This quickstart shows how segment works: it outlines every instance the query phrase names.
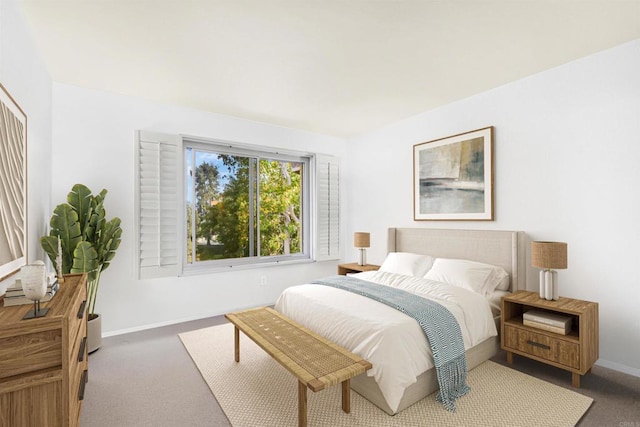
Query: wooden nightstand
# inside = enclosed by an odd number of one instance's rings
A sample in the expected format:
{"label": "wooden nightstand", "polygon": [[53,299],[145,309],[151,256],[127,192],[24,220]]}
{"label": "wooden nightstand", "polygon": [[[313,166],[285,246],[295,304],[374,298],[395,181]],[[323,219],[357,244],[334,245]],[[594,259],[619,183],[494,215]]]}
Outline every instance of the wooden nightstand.
{"label": "wooden nightstand", "polygon": [[[599,356],[598,303],[561,297],[556,301],[551,301],[540,298],[538,292],[519,291],[502,298],[501,335],[501,348],[507,351],[507,363],[513,363],[513,353],[518,354],[572,372],[572,382],[574,387],[580,387],[580,376],[588,373]],[[556,314],[566,315],[572,318],[572,328],[568,334],[564,335],[524,325],[522,315],[530,309],[540,310]]]}
{"label": "wooden nightstand", "polygon": [[357,273],[367,271],[373,271],[378,270],[380,266],[378,265],[367,264],[365,265],[359,265],[356,263],[349,263],[345,264],[338,264],[338,275],[344,275],[352,273]]}

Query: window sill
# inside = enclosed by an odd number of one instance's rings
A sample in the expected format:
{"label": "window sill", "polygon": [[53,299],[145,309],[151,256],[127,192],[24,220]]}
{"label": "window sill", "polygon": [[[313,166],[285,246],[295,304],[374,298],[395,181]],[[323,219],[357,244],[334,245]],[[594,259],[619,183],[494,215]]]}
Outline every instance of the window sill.
{"label": "window sill", "polygon": [[261,262],[259,263],[252,263],[228,265],[218,265],[214,266],[210,265],[192,265],[186,266],[180,276],[189,276],[221,273],[242,270],[247,270],[259,268],[269,268],[277,266],[285,265],[306,264],[315,263],[315,260],[307,258],[299,259]]}

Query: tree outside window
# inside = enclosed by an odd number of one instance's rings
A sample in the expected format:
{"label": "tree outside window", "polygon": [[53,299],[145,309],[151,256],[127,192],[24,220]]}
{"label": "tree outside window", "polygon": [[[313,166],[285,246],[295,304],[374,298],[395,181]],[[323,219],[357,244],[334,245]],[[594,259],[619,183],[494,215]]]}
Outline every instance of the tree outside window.
{"label": "tree outside window", "polygon": [[185,151],[187,176],[186,200],[187,260],[189,264],[227,259],[305,256],[304,237],[305,176],[309,164],[306,158],[292,159],[267,153],[258,156],[230,153],[187,146]]}

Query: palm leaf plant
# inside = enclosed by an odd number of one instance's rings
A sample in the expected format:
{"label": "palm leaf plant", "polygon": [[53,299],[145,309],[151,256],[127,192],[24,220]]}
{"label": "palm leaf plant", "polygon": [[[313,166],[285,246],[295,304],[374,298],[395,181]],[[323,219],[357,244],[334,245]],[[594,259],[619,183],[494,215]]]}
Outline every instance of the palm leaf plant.
{"label": "palm leaf plant", "polygon": [[[66,203],[57,205],[50,220],[50,234],[40,239],[41,245],[56,268],[61,270],[63,274],[74,273],[87,273],[88,297],[88,310],[90,319],[95,317],[95,306],[101,274],[110,264],[121,241],[122,230],[120,226],[121,220],[117,216],[107,221],[104,205],[107,190],[103,189],[99,194],[93,195],[90,189],[81,184],[76,184],[68,194]],[[61,260],[61,266],[58,265],[57,259]],[[58,256],[59,246],[62,253]]]}

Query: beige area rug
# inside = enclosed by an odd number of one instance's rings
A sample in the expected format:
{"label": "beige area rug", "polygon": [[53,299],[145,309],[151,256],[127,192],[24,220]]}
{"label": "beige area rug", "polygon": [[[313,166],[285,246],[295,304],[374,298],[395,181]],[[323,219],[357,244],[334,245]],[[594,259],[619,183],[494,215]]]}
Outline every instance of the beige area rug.
{"label": "beige area rug", "polygon": [[[592,399],[572,391],[543,381],[493,362],[488,361],[469,372],[468,379],[472,391],[457,401],[457,412],[447,412],[435,399],[435,393],[392,417],[388,415],[355,392],[351,391],[351,414],[341,411],[341,387],[337,386],[315,393],[308,391],[308,414],[309,426],[421,426],[430,425],[453,426],[574,426],[592,403]],[[241,332],[240,363],[235,363],[233,353],[233,325],[226,324],[180,334],[181,340],[225,413],[234,427],[297,426],[297,380]]]}

